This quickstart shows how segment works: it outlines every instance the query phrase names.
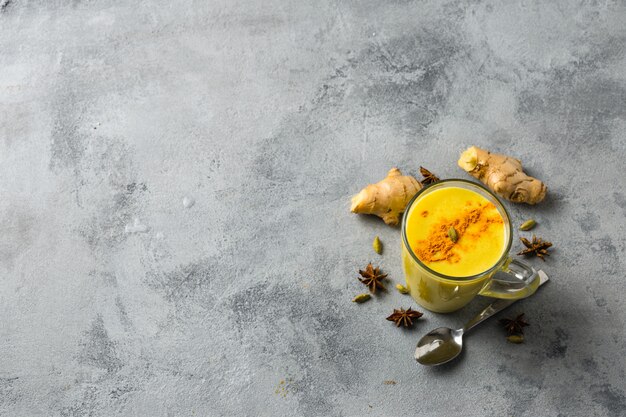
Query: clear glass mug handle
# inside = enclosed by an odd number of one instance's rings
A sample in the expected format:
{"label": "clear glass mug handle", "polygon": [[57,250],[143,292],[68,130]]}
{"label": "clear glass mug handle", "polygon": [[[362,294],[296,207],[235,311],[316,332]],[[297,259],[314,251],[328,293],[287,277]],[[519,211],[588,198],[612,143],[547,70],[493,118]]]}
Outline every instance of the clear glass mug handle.
{"label": "clear glass mug handle", "polygon": [[537,290],[540,281],[538,273],[534,268],[520,261],[509,258],[501,268],[497,271],[480,291],[479,295],[496,298],[505,299],[519,299],[527,297],[531,295]]}

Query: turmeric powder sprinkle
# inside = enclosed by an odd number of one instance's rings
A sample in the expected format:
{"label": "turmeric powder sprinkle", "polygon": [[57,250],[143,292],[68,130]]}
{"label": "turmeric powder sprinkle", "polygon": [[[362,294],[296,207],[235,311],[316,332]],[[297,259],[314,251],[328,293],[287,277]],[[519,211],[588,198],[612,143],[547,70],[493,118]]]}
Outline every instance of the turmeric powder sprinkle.
{"label": "turmeric powder sprinkle", "polygon": [[[420,260],[427,263],[445,261],[456,263],[460,261],[460,255],[457,247],[463,245],[467,249],[493,224],[503,224],[501,216],[493,214],[496,209],[492,203],[479,204],[477,208],[469,202],[459,216],[455,218],[440,218],[431,228],[426,238],[422,240],[417,240],[412,247],[414,252]],[[449,231],[452,227],[456,231],[458,238],[454,242],[449,236]]]}

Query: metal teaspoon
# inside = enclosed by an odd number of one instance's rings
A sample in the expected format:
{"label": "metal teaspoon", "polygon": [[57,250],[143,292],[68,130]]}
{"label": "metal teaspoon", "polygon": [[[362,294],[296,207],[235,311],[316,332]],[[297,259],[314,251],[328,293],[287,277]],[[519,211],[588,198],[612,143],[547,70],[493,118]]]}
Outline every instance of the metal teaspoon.
{"label": "metal teaspoon", "polygon": [[[421,365],[433,366],[442,364],[450,361],[458,356],[462,349],[462,338],[465,333],[480,323],[514,303],[516,300],[499,299],[485,308],[484,310],[466,324],[463,328],[455,330],[445,327],[441,327],[433,330],[421,338],[417,345],[415,353],[415,358]],[[548,276],[541,269],[538,273],[540,280],[539,287],[549,280]]]}

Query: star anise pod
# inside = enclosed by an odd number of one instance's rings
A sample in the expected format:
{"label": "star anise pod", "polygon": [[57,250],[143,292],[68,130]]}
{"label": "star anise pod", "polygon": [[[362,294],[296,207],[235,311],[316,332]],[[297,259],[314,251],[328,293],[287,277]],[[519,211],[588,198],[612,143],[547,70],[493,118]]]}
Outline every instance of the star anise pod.
{"label": "star anise pod", "polygon": [[386,320],[395,322],[397,328],[402,324],[405,327],[411,327],[413,324],[412,319],[417,319],[421,317],[424,313],[410,309],[412,308],[405,309],[402,308],[398,309],[394,309],[394,313],[387,317]]}
{"label": "star anise pod", "polygon": [[511,319],[505,318],[499,320],[500,324],[502,325],[509,335],[523,335],[523,328],[530,325],[524,319],[524,313],[520,313],[515,319]]}
{"label": "star anise pod", "polygon": [[534,234],[532,240],[532,241],[522,237],[520,239],[522,243],[527,247],[518,253],[518,255],[523,255],[534,254],[540,258],[545,261],[544,256],[549,256],[547,249],[552,246],[552,242],[544,241],[540,238],[537,238]]}
{"label": "star anise pod", "polygon": [[420,182],[424,185],[428,185],[439,181],[441,180],[431,172],[423,167],[420,166],[420,171],[421,175],[425,178]]}
{"label": "star anise pod", "polygon": [[387,274],[381,274],[379,267],[374,268],[370,262],[364,270],[359,270],[359,274],[363,277],[357,277],[363,284],[367,285],[371,293],[375,294],[377,289],[386,290],[386,289],[382,283],[381,280],[387,277]]}

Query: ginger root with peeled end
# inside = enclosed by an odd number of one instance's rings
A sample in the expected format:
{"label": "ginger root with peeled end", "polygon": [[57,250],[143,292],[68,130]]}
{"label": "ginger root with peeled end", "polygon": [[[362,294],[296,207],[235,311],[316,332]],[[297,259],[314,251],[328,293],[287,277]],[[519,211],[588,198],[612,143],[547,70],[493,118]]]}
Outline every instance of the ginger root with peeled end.
{"label": "ginger root with peeled end", "polygon": [[480,180],[498,195],[508,200],[519,203],[535,204],[543,200],[547,191],[546,185],[539,180],[525,174],[520,160],[505,155],[497,154],[472,146],[461,154],[458,165],[474,177]]}
{"label": "ginger root with peeled end", "polygon": [[421,183],[411,176],[403,176],[399,169],[394,167],[388,173],[385,179],[375,184],[370,184],[352,198],[351,212],[355,213],[374,214],[382,218],[385,223],[389,225],[394,225],[398,224],[400,215],[405,209],[410,200],[422,187]]}

